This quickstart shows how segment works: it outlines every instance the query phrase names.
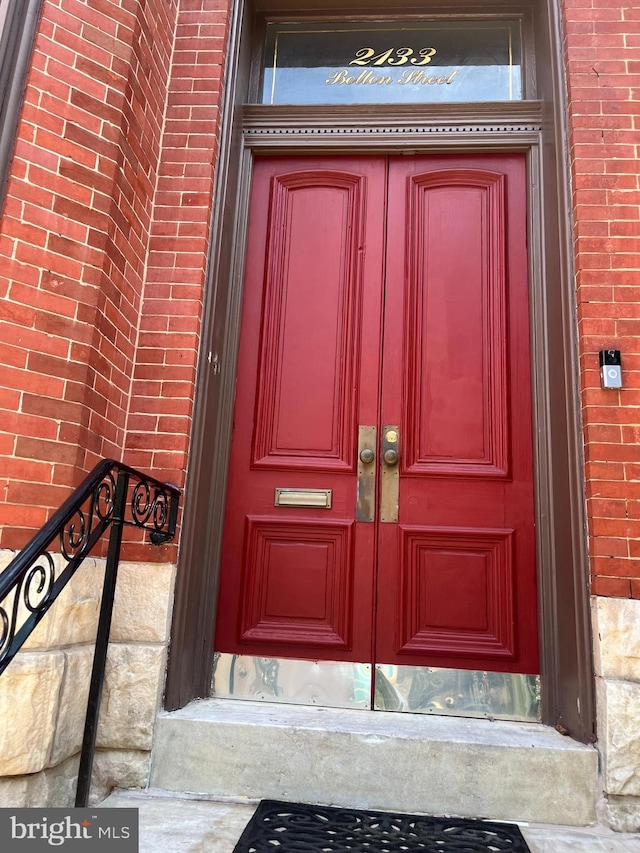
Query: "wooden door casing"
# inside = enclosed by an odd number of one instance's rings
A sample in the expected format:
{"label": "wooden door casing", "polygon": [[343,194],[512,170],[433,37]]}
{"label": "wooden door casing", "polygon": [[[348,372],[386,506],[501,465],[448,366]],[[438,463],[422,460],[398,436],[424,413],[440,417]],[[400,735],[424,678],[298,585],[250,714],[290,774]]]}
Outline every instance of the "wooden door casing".
{"label": "wooden door casing", "polygon": [[[527,288],[525,163],[522,155],[483,155],[257,158],[249,226],[243,315],[216,642],[217,651],[285,657],[427,665],[537,673],[537,623],[533,513]],[[398,524],[355,522],[358,425],[400,424],[400,495]],[[276,487],[332,489],[332,509],[273,507]]]}

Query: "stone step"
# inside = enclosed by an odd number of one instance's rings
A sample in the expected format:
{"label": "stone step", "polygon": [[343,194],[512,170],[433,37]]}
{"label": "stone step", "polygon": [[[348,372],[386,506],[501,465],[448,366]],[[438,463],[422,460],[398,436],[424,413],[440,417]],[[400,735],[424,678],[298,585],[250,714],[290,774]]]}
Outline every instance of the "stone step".
{"label": "stone step", "polygon": [[[139,812],[140,842],[138,853],[231,853],[246,824],[250,819],[257,804],[199,799],[173,795],[162,791],[151,790],[146,792],[116,792],[100,804],[100,808],[137,808]],[[602,826],[583,828],[519,824],[531,853],[640,853],[640,840],[637,835],[617,834]]]}
{"label": "stone step", "polygon": [[271,704],[213,699],[197,701],[178,711],[159,715],[152,755],[151,788],[252,801],[267,798],[349,807],[581,826],[594,823],[597,792],[597,751],[539,724]]}
{"label": "stone step", "polygon": [[127,791],[113,793],[100,804],[99,808],[137,808],[139,816],[139,853],[231,853],[236,843],[254,812],[257,804],[212,801],[169,795],[161,791],[148,791],[143,793]]}

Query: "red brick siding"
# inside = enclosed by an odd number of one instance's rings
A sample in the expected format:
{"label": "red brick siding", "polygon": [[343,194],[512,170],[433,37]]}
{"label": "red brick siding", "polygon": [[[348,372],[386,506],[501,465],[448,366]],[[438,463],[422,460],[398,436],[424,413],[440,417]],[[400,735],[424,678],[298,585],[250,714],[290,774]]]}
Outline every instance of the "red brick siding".
{"label": "red brick siding", "polygon": [[[181,1],[169,87],[165,129],[151,232],[144,293],[126,437],[126,456],[128,463],[182,486],[185,476],[194,397],[214,185],[214,171],[218,148],[221,88],[228,19],[225,2]],[[129,558],[149,559],[149,548],[128,546]]]}
{"label": "red brick siding", "polygon": [[[221,67],[226,31],[226,15],[184,8],[180,13],[173,59],[163,146],[151,234],[127,438],[128,457],[135,465],[173,477],[185,469],[188,437],[190,429],[214,183],[214,166],[217,153]],[[182,7],[203,5],[192,3]]]}
{"label": "red brick siding", "polygon": [[20,547],[100,456],[114,456],[182,483],[185,467],[202,299],[215,149],[214,145],[225,25],[224,4],[207,0],[182,1],[175,60],[172,67],[178,0],[45,0],[0,230],[0,400],[0,547]]}
{"label": "red brick siding", "polygon": [[[186,467],[203,299],[227,19],[227,0],[181,0],[160,0],[45,0],[0,233],[0,355],[4,366],[0,378],[0,547],[19,547],[99,456],[114,455],[183,485]],[[640,597],[640,201],[637,158],[640,116],[640,10],[602,0],[564,0],[578,315],[590,546],[594,593]],[[625,388],[621,393],[599,389],[597,351],[612,345],[623,350]],[[132,555],[150,556],[133,545]]]}
{"label": "red brick siding", "polygon": [[[602,595],[640,597],[640,353],[640,196],[638,156],[640,141],[640,8],[607,0],[564,0],[565,54],[567,63],[578,321],[586,466],[586,488],[593,593]],[[624,389],[620,391],[602,390],[599,382],[598,350],[611,347],[622,349]]]}

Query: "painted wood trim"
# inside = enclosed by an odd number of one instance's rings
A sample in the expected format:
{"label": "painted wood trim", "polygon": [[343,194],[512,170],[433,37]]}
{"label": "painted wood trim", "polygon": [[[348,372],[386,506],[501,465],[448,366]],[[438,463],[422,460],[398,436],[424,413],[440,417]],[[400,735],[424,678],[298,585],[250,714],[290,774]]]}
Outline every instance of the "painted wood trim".
{"label": "painted wood trim", "polygon": [[0,51],[1,58],[0,63],[0,208],[3,204],[7,180],[16,140],[16,131],[23,103],[25,85],[42,6],[42,0],[22,0],[9,5],[1,34]]}
{"label": "painted wood trim", "polygon": [[[228,462],[226,451],[230,439],[243,268],[237,264],[244,250],[245,234],[240,216],[247,203],[240,194],[248,192],[251,179],[250,166],[243,154],[237,117],[247,87],[250,62],[249,13],[246,2],[238,0],[230,26],[219,152],[216,168],[216,178],[201,341],[179,556],[164,702],[166,710],[181,708],[193,699],[209,696],[213,661],[213,630],[217,604],[219,555],[225,503]],[[216,370],[214,366],[214,353],[218,356]]]}
{"label": "painted wood trim", "polygon": [[400,105],[398,110],[386,106],[357,105],[341,109],[332,106],[290,107],[263,105],[248,105],[243,108],[243,141],[245,146],[253,150],[273,151],[282,147],[291,148],[294,141],[307,151],[313,146],[315,150],[396,150],[400,147],[422,150],[426,147],[442,146],[445,139],[447,147],[459,142],[467,151],[488,142],[494,147],[504,147],[506,135],[511,140],[509,144],[525,148],[537,142],[542,125],[543,105],[536,100],[501,104],[475,104],[431,105],[427,111],[422,105]]}

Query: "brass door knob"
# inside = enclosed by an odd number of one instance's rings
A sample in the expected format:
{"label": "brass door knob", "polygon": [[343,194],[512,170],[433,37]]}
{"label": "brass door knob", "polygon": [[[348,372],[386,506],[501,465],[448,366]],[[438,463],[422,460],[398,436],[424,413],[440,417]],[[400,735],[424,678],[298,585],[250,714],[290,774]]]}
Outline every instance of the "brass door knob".
{"label": "brass door knob", "polygon": [[387,449],[384,453],[384,460],[387,464],[392,466],[397,464],[399,459],[398,452],[393,449]]}
{"label": "brass door knob", "polygon": [[360,453],[360,459],[363,464],[369,464],[373,462],[375,458],[375,454],[373,450],[369,448],[364,448]]}

